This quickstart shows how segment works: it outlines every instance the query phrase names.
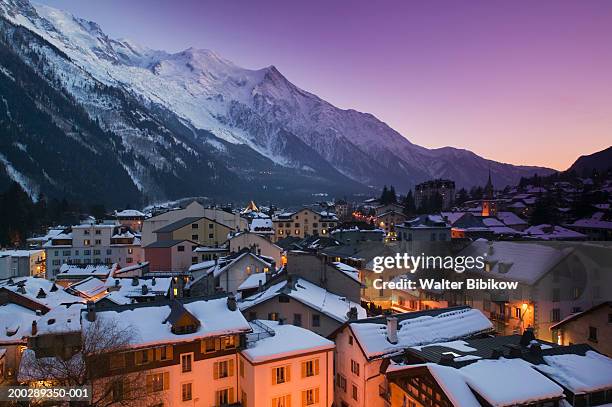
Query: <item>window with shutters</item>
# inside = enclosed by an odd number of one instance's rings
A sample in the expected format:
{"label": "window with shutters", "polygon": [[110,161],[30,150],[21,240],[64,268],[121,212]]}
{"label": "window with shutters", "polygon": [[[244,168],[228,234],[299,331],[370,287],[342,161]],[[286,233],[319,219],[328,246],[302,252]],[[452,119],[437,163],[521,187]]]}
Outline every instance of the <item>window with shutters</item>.
{"label": "window with shutters", "polygon": [[221,347],[220,338],[207,338],[202,341],[202,345],[201,350],[204,353],[209,353],[217,351],[221,349]]}
{"label": "window with shutters", "polygon": [[302,376],[303,378],[308,377],[315,376],[319,374],[319,359],[317,358],[318,359],[307,360],[309,361],[302,362]]}
{"label": "window with shutters", "polygon": [[234,389],[232,388],[227,388],[216,391],[216,406],[223,406],[234,403]]}
{"label": "window with shutters", "polygon": [[136,351],[135,354],[135,364],[138,365],[142,365],[150,363],[153,359],[153,349],[146,349],[144,350]]}
{"label": "window with shutters", "polygon": [[232,359],[222,361],[214,363],[214,379],[220,379],[233,376],[234,374],[234,360]]}
{"label": "window with shutters", "polygon": [[351,360],[351,372],[357,376],[359,376],[360,372],[360,368],[359,363],[353,360]]}
{"label": "window with shutters", "polygon": [[184,383],[181,385],[181,389],[182,401],[188,401],[192,400],[192,383]]}
{"label": "window with shutters", "polygon": [[337,374],[337,384],[339,388],[343,390],[344,393],[348,392],[347,391],[347,381],[345,377],[341,374]]}
{"label": "window with shutters", "polygon": [[277,397],[276,397],[272,399],[272,407],[290,407],[291,405],[291,396],[292,395],[289,394]]}
{"label": "window with shutters", "polygon": [[352,398],[356,401],[358,401],[358,389],[356,385],[354,384],[352,384]]}
{"label": "window with shutters", "polygon": [[161,372],[159,373],[150,374],[146,376],[146,387],[148,393],[158,392],[169,389],[169,372]]}
{"label": "window with shutters", "polygon": [[239,371],[240,377],[244,378],[244,372],[245,368],[244,365],[244,361],[241,359],[240,358],[239,365]]}
{"label": "window with shutters", "polygon": [[123,368],[125,367],[125,354],[121,353],[117,354],[112,354],[110,357],[110,368],[111,370]]}
{"label": "window with shutters", "polygon": [[159,361],[163,361],[172,360],[173,358],[173,349],[172,345],[169,345],[165,346],[159,347],[155,349],[155,359]]}
{"label": "window with shutters", "polygon": [[182,373],[187,373],[192,371],[192,355],[191,353],[189,354],[185,354],[181,355],[181,369]]}
{"label": "window with shutters", "polygon": [[222,348],[225,349],[234,349],[236,346],[236,336],[232,335],[230,336],[222,337],[221,340]]}
{"label": "window with shutters", "polygon": [[308,389],[304,391],[302,391],[302,406],[309,406],[313,405],[318,404],[319,400],[319,388],[311,388],[313,389]]}
{"label": "window with shutters", "polygon": [[290,381],[290,366],[282,366],[278,367],[272,368],[272,385],[285,383]]}

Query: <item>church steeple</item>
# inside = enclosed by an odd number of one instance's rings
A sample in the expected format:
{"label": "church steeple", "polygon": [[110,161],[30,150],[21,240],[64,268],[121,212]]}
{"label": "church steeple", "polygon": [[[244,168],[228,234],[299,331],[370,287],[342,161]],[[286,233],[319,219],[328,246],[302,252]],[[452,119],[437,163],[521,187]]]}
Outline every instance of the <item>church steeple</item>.
{"label": "church steeple", "polygon": [[484,190],[482,204],[482,210],[481,215],[484,217],[495,216],[497,212],[497,208],[494,199],[494,190],[491,175],[491,171],[489,167],[488,180]]}

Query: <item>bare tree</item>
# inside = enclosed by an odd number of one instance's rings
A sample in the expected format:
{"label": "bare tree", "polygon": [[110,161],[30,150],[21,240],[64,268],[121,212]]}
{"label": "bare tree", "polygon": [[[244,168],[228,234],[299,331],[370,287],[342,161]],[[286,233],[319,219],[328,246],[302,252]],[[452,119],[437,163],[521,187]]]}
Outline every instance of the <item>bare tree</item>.
{"label": "bare tree", "polygon": [[[72,357],[64,358],[56,356],[36,358],[34,350],[26,350],[23,355],[18,377],[19,381],[26,382],[42,381],[54,386],[65,386],[76,387],[91,386],[92,392],[92,399],[82,404],[98,407],[117,406],[134,406],[155,404],[161,402],[161,393],[152,393],[147,391],[146,382],[146,371],[126,367],[112,370],[108,368],[111,358],[121,357],[128,351],[137,334],[131,327],[115,323],[107,319],[99,318],[93,321],[84,323],[81,335],[80,347],[72,351]],[[71,405],[80,404],[72,402]]]}

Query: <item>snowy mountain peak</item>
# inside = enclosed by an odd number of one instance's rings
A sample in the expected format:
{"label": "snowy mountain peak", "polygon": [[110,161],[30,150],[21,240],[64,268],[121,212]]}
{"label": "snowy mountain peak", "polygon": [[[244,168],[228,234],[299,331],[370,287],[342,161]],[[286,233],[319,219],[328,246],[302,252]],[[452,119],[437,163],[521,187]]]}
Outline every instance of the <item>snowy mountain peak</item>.
{"label": "snowy mountain peak", "polygon": [[[468,151],[448,148],[430,150],[413,144],[375,116],[351,109],[343,110],[292,83],[273,65],[256,70],[242,68],[211,50],[192,47],[176,53],[151,49],[128,40],[110,38],[98,24],[44,5],[32,5],[25,0],[0,0],[0,15],[13,24],[23,26],[54,47],[46,47],[42,43],[31,49],[47,64],[45,77],[53,78],[50,83],[73,97],[104,129],[115,135],[123,150],[137,153],[152,142],[160,145],[149,148],[146,162],[131,159],[121,163],[139,189],[146,194],[151,185],[144,181],[157,171],[175,173],[188,168],[186,152],[197,160],[208,154],[224,162],[206,162],[207,167],[217,169],[225,164],[230,172],[249,172],[255,155],[259,165],[296,169],[316,178],[320,182],[336,182],[366,185],[394,184],[401,190],[427,179],[443,177],[454,179],[460,187],[484,184],[490,168],[497,185],[501,186],[518,181],[521,176],[550,170],[507,165],[486,160]],[[106,87],[125,95],[121,98],[95,96],[90,93]],[[250,157],[247,164],[230,154]],[[187,126],[189,131],[178,134],[177,126]],[[31,56],[13,48],[25,60]],[[160,159],[152,159],[150,155],[158,151]],[[172,125],[164,126],[165,120],[171,120]],[[265,168],[262,173],[274,172]]]}

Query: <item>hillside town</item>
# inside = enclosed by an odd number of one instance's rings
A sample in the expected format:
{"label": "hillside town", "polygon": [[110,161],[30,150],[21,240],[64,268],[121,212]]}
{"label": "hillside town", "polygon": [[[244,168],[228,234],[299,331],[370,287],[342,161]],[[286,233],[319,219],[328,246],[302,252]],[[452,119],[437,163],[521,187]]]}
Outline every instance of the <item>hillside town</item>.
{"label": "hillside town", "polygon": [[[612,404],[612,180],[600,177],[525,179],[515,187],[496,189],[491,173],[486,186],[469,191],[456,189],[453,180],[424,181],[402,197],[389,185],[379,195],[356,200],[341,198],[290,208],[280,208],[251,201],[240,207],[209,205],[196,200],[80,216],[78,223],[47,225],[43,233],[29,236],[21,247],[6,247],[0,254],[0,386],[19,385],[32,387],[91,386],[90,406],[335,406],[339,407],[382,406],[600,406]],[[415,273],[393,266],[380,275],[375,269],[376,258],[402,253],[460,258],[484,255],[483,265],[460,272],[439,267]],[[389,282],[417,280],[426,274],[457,282],[478,278],[518,282],[516,290],[450,290],[419,286],[411,290],[397,283],[378,288],[374,281],[381,277]]]}

